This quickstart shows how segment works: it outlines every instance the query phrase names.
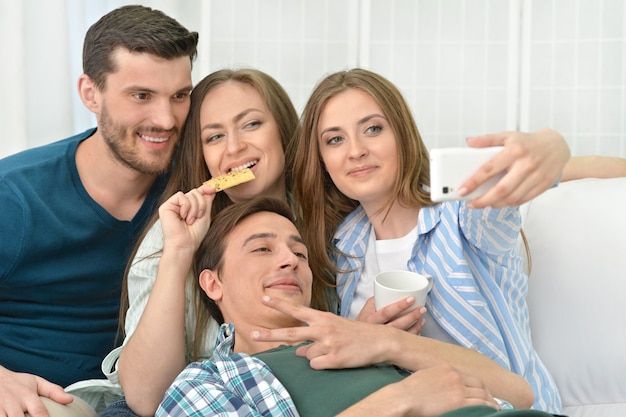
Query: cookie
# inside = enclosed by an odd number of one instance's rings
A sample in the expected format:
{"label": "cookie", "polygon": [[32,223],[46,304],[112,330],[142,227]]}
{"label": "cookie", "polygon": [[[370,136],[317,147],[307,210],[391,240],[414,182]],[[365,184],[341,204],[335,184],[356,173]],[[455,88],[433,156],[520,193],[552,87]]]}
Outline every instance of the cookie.
{"label": "cookie", "polygon": [[210,184],[215,187],[216,191],[220,191],[240,184],[251,180],[255,178],[254,174],[249,167],[242,170],[232,171],[226,174],[216,177],[212,178],[203,184]]}

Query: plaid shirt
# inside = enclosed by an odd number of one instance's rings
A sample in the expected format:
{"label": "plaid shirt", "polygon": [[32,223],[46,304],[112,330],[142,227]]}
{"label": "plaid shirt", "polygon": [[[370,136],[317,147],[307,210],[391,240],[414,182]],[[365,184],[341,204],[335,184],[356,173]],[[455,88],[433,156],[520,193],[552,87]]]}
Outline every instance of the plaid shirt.
{"label": "plaid shirt", "polygon": [[295,416],[299,415],[288,392],[263,361],[246,354],[234,354],[235,330],[233,324],[223,324],[220,328],[212,361],[195,362],[187,366],[166,392],[164,399],[157,410],[155,417],[208,416]]}

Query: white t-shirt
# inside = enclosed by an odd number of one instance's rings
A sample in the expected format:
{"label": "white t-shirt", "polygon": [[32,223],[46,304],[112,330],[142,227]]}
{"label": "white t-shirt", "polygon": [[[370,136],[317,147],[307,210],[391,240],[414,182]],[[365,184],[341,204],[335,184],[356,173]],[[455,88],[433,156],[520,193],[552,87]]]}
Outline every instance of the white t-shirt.
{"label": "white t-shirt", "polygon": [[[350,311],[350,318],[355,319],[363,307],[366,301],[374,295],[374,278],[380,271],[397,270],[407,270],[407,264],[412,255],[414,245],[418,238],[417,225],[409,233],[402,237],[394,239],[376,240],[375,234],[371,232],[365,254],[365,260],[362,273],[357,285]],[[441,328],[428,311],[423,317],[427,320],[420,334],[423,336],[458,345],[457,341]]]}

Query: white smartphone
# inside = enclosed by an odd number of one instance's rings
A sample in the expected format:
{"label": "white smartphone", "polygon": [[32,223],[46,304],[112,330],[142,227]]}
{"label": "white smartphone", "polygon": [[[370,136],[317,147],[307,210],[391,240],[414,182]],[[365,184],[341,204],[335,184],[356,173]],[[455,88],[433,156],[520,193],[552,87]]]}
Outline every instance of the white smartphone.
{"label": "white smartphone", "polygon": [[453,200],[468,200],[482,195],[495,185],[504,175],[505,171],[491,178],[469,194],[462,197],[458,195],[458,189],[462,183],[470,177],[486,162],[492,158],[504,148],[501,146],[478,148],[446,148],[432,149],[430,152],[430,185],[431,201],[438,202]]}

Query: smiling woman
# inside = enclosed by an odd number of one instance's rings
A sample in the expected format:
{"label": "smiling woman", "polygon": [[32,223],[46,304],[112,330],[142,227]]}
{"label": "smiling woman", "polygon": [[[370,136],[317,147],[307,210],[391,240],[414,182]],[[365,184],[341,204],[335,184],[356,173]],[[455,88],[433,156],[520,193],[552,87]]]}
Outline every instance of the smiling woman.
{"label": "smiling woman", "polygon": [[206,164],[211,176],[218,176],[242,167],[249,167],[256,177],[254,181],[228,191],[231,201],[243,201],[257,195],[271,195],[283,198],[286,194],[286,186],[284,178],[284,157],[283,144],[280,140],[279,122],[269,107],[267,101],[255,87],[242,82],[226,82],[206,94],[202,104],[203,109],[200,116],[202,150]]}
{"label": "smiling woman", "polygon": [[[356,89],[349,89],[328,100],[319,121],[319,147],[326,169],[334,184],[353,200],[359,200],[363,205],[367,205],[371,213],[381,212],[389,204],[388,197],[393,191],[398,163],[398,155],[395,137],[388,120],[381,108],[367,92]],[[362,158],[367,154],[369,158]]]}
{"label": "smiling woman", "polygon": [[[429,183],[429,155],[407,103],[396,86],[379,74],[359,68],[327,75],[315,87],[301,117],[301,130],[293,151],[294,184],[292,188],[299,228],[309,247],[310,261],[315,277],[331,271],[335,275],[341,315],[370,323],[387,323],[444,344],[478,352],[497,361],[501,367],[526,378],[534,393],[534,408],[559,412],[561,405],[556,385],[532,346],[527,320],[528,308],[524,298],[527,276],[521,265],[517,242],[520,234],[519,207],[495,200],[493,208],[473,209],[466,200],[433,204],[427,190]],[[427,299],[425,318],[416,316],[404,299],[394,304],[402,315],[390,314],[388,308],[375,310],[372,283],[377,273],[388,270],[409,270],[433,277],[433,288]],[[517,391],[516,385],[500,384],[496,373],[489,372],[484,381],[493,395],[511,402],[517,407],[527,407],[528,390]],[[527,160],[554,154],[561,169],[569,157],[569,150],[558,137],[555,142],[543,139],[538,142],[545,144],[527,156]],[[548,164],[542,167],[546,176],[556,176],[561,171]],[[515,139],[506,140],[505,146],[514,146]],[[518,152],[514,164],[525,159]]]}

